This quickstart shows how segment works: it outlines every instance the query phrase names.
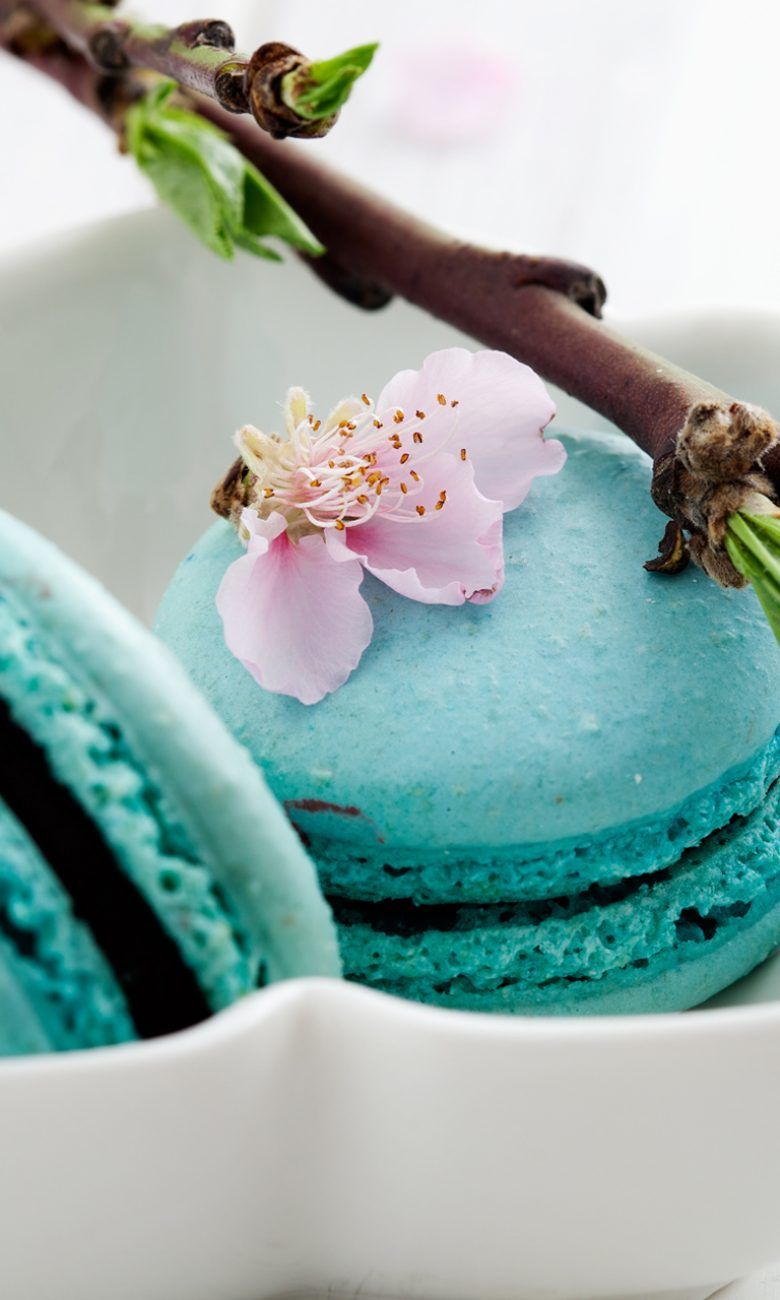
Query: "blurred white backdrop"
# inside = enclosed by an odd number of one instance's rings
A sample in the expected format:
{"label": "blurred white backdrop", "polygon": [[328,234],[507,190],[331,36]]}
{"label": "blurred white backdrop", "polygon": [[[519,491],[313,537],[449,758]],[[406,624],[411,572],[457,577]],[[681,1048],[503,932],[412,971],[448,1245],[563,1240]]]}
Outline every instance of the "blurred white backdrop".
{"label": "blurred white backdrop", "polygon": [[[565,254],[596,266],[607,279],[613,309],[636,314],[690,304],[780,306],[780,268],[775,155],[780,5],[758,0],[532,0],[338,0],[214,0],[212,14],[233,20],[243,49],[272,38],[285,39],[317,58],[375,38],[382,43],[374,67],[358,88],[336,131],[325,141],[306,145],[386,194],[456,232],[509,248]],[[150,204],[151,192],[100,125],[37,75],[5,58],[0,61],[1,248],[7,249],[78,222]],[[723,1300],[780,1300],[780,1267],[723,1291]],[[202,15],[193,0],[139,0],[134,8],[169,23]]]}
{"label": "blurred white backdrop", "polygon": [[[607,279],[613,308],[634,313],[688,303],[780,305],[780,276],[774,148],[777,127],[776,64],[780,32],[780,6],[758,0],[578,0],[401,0],[343,0],[325,5],[311,0],[214,0],[214,13],[234,21],[242,47],[278,36],[319,57],[371,38],[382,41],[378,58],[331,137],[310,147],[432,219],[458,232],[517,249],[565,254],[595,265]],[[0,149],[4,178],[0,241],[5,246],[89,218],[151,202],[147,186],[116,153],[104,129],[31,72],[4,59],[0,67]],[[172,23],[200,12],[189,0],[140,0],[135,7]]]}

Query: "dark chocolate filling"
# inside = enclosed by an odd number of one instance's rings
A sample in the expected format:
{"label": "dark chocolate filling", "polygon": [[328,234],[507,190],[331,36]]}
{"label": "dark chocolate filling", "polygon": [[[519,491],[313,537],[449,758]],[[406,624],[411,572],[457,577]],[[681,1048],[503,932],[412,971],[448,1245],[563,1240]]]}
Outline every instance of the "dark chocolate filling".
{"label": "dark chocolate filling", "polygon": [[196,978],[149,902],[125,873],[100,830],[67,787],[51,771],[45,752],[14,719],[6,702],[0,698],[0,795],[37,846],[71,899],[75,915],[92,931],[124,994],[138,1034],[142,1037],[155,1037],[196,1024],[209,1016],[210,1008]]}

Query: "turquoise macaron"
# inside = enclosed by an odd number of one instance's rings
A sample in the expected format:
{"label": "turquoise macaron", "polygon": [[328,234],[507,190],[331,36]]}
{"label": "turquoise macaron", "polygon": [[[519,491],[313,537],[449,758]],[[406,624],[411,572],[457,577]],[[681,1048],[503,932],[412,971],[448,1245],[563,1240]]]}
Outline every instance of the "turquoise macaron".
{"label": "turquoise macaron", "polygon": [[201,698],[171,654],[94,581],[30,529],[0,511],[0,1055],[99,1046],[162,1034],[190,1026],[264,984],[296,976],[341,974],[336,933],[310,860],[255,765]]}
{"label": "turquoise macaron", "polygon": [[701,1002],[751,969],[780,944],[780,853],[778,849],[780,655],[752,592],[723,592],[694,568],[674,578],[643,572],[642,561],[656,550],[659,518],[649,499],[650,461],[618,434],[565,434],[568,462],[559,475],[538,480],[521,508],[505,517],[506,586],[489,605],[430,606],[403,599],[367,575],[362,590],[372,610],[376,632],[358,668],[342,688],[311,708],[261,689],[226,648],[214,598],[222,576],[242,548],[229,524],[216,522],[181,565],[162,603],[156,627],[234,735],[248,747],[308,848],[336,917],[346,976],[393,993],[454,1008],[550,1014],[684,1009]]}

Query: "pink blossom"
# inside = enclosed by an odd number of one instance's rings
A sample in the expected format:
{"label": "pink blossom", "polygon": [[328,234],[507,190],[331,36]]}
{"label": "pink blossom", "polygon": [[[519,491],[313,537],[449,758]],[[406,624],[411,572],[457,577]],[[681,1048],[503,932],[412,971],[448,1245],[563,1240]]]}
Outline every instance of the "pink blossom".
{"label": "pink blossom", "polygon": [[285,408],[286,438],[245,427],[236,442],[253,479],[251,502],[242,512],[239,532],[248,549],[225,573],[217,598],[228,647],[262,686],[312,705],[345,682],[371,639],[372,616],[359,590],[364,568],[404,596],[426,603],[482,603],[493,598],[503,582],[502,514],[522,502],[536,476],[557,473],[566,459],[561,443],[541,436],[555,408],[536,373],[504,353],[453,348],[430,354],[419,371],[402,371],[387,383],[375,405],[365,394],[343,400],[322,423],[303,389],[290,389]]}
{"label": "pink blossom", "polygon": [[418,35],[412,46],[399,52],[388,66],[391,95],[388,107],[404,134],[415,143],[434,148],[463,146],[495,134],[517,120],[516,100],[520,78],[515,54],[494,45],[482,46],[471,37],[420,42]]}

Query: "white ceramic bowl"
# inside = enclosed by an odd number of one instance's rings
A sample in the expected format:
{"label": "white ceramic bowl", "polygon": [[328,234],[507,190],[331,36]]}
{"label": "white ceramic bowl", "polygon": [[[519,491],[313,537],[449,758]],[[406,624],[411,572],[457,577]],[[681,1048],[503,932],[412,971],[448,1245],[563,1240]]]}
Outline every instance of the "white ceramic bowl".
{"label": "white ceramic bowl", "polygon": [[[420,1007],[335,982],[296,982],[258,994],[195,1031],[146,1045],[0,1064],[0,1279],[8,1300],[252,1300],[311,1288],[332,1294],[493,1300],[670,1294],[695,1298],[780,1256],[780,1014],[778,969],[771,963],[714,1009],[670,1017],[529,1020],[461,1014]],[[334,299],[300,266],[220,265],[159,212],[80,231],[2,268],[0,311],[0,502],[58,540],[142,616],[150,616],[173,567],[208,519],[207,490],[230,459],[229,433],[244,419],[263,424],[290,382],[304,382],[323,403],[347,390],[376,389],[386,376],[456,338],[452,331],[401,304],[370,318]],[[694,314],[635,325],[637,333],[742,395],[780,408],[780,317],[754,314],[706,319]],[[598,421],[567,401],[561,413],[570,424]]]}

